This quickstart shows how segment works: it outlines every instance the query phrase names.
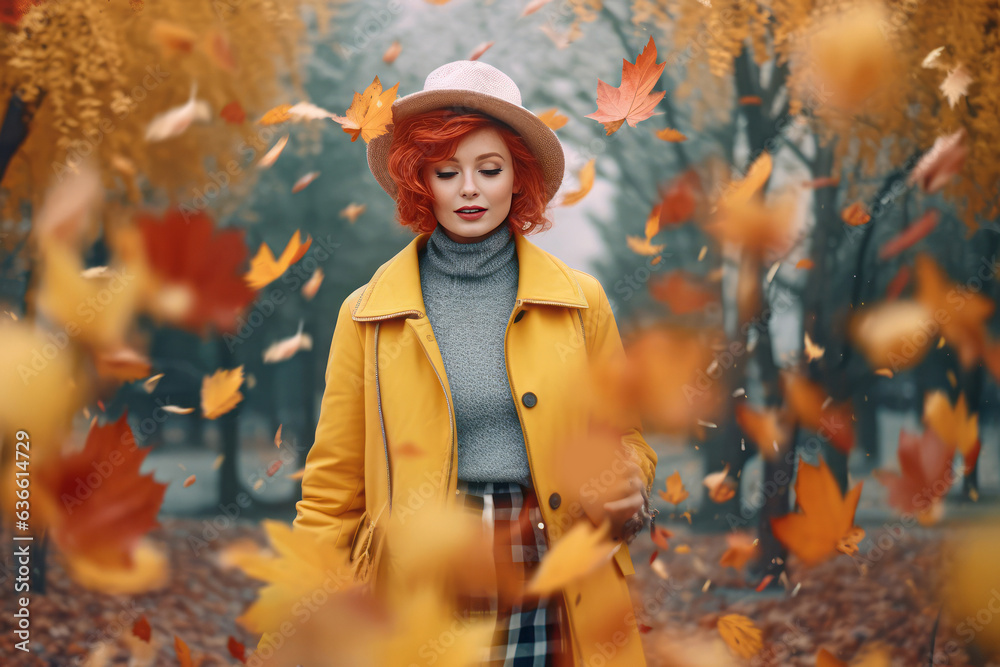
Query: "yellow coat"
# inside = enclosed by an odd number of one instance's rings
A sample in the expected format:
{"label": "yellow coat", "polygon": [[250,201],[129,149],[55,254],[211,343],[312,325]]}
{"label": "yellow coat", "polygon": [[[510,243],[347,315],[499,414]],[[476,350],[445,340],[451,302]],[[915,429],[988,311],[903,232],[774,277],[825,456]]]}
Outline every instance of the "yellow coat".
{"label": "yellow coat", "polygon": [[[457,442],[454,411],[443,360],[424,306],[419,278],[418,249],[425,247],[431,233],[422,233],[376,271],[371,280],[347,297],[339,310],[326,372],[326,383],[315,441],[308,455],[294,527],[315,531],[322,541],[334,543],[376,579],[392,564],[382,557],[380,536],[404,509],[414,510],[429,499],[453,499],[457,486]],[[625,360],[621,340],[605,291],[594,277],[572,268],[519,234],[514,236],[520,271],[516,299],[505,334],[505,356],[511,390],[522,426],[534,486],[551,543],[555,543],[582,513],[578,504],[561,502],[552,471],[560,465],[548,443],[580,426],[574,416],[575,376],[590,358]],[[630,608],[626,576],[635,573],[627,545],[622,543],[614,558],[564,590],[576,664],[637,666],[646,665],[634,616],[629,615],[611,641],[594,641],[596,636],[607,638],[608,610]],[[657,457],[644,438],[638,418],[633,413],[623,424],[623,441],[635,448],[651,490]],[[415,446],[423,455],[393,455],[402,445]],[[521,400],[530,391],[536,400]]]}

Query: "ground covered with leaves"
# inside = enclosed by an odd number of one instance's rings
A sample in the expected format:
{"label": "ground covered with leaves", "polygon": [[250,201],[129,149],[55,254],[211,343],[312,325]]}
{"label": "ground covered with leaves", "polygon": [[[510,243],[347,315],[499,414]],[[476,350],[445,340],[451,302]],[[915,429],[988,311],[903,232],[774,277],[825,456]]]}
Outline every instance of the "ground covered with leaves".
{"label": "ground covered with leaves", "polygon": [[[940,565],[943,555],[940,531],[909,530],[876,558],[853,559],[843,555],[807,570],[791,559],[787,586],[758,593],[744,581],[742,572],[717,564],[728,546],[723,534],[698,534],[674,524],[668,550],[661,549],[644,536],[632,544],[636,573],[630,582],[649,666],[753,665],[763,667],[816,665],[816,653],[823,647],[845,662],[881,642],[891,652],[893,665],[930,665],[928,651],[939,606]],[[203,667],[241,664],[230,652],[231,640],[245,645],[248,655],[257,640],[235,622],[256,597],[260,584],[235,569],[224,568],[216,556],[222,548],[247,538],[263,546],[267,540],[259,524],[244,522],[216,534],[207,521],[171,518],[150,536],[168,546],[172,568],[169,584],[159,591],[133,597],[96,594],[70,582],[57,557],[49,556],[45,594],[31,593],[32,653],[28,655],[13,650],[12,596],[3,595],[3,615],[0,621],[0,654],[6,656],[4,664],[34,666],[82,665],[98,641],[109,642],[109,664],[126,664],[134,645],[132,625],[143,616],[148,620],[154,656],[146,665],[179,665],[173,637],[182,639]],[[763,648],[753,659],[734,658],[718,636],[717,621],[726,614],[746,615],[763,633]],[[938,623],[935,665],[972,666],[965,642],[956,629],[961,619],[950,619],[945,612]],[[666,569],[649,565],[654,550]],[[958,650],[946,652],[950,640]]]}

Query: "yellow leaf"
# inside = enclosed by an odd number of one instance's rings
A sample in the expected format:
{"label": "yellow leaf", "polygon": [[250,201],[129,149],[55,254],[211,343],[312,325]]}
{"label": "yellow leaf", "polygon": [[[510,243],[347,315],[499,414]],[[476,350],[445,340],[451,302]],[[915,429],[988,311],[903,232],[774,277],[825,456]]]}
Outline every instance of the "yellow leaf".
{"label": "yellow leaf", "polygon": [[686,141],[687,136],[675,129],[671,128],[665,128],[656,132],[655,136],[660,139],[669,142],[674,142],[674,143]]}
{"label": "yellow leaf", "polygon": [[352,135],[352,142],[361,136],[366,143],[372,139],[385,133],[387,125],[392,122],[391,107],[396,98],[399,82],[387,90],[383,91],[381,83],[377,75],[371,84],[360,94],[355,92],[352,102],[346,113],[346,117],[333,116],[333,120],[341,124],[343,131]]}
{"label": "yellow leaf", "polygon": [[569,530],[560,540],[554,543],[550,551],[546,553],[526,590],[529,595],[547,595],[562,589],[565,585],[587,574],[604,562],[608,561],[619,548],[621,544],[614,544],[608,538],[610,531],[610,518],[597,529],[582,521]]}
{"label": "yellow leaf", "polygon": [[595,168],[596,158],[591,158],[582,168],[579,173],[579,182],[580,186],[578,190],[565,194],[560,205],[567,206],[572,205],[578,202],[588,194],[593,185],[595,177]]}
{"label": "yellow leaf", "polygon": [[554,131],[559,129],[564,126],[568,121],[568,117],[558,113],[558,109],[554,107],[536,115],[544,122],[548,127]]}
{"label": "yellow leaf", "polygon": [[251,260],[251,269],[244,277],[251,288],[260,289],[279,277],[293,264],[303,256],[311,244],[311,237],[307,237],[305,244],[300,241],[300,230],[296,231],[277,260],[267,245],[262,243],[257,253]]}
{"label": "yellow leaf", "polygon": [[925,398],[923,422],[930,428],[950,447],[956,448],[964,455],[969,455],[976,447],[978,439],[978,414],[974,413],[970,415],[964,394],[960,394],[956,403],[953,407],[944,391],[935,391],[927,394]]}
{"label": "yellow leaf", "polygon": [[678,470],[673,472],[666,480],[666,492],[659,491],[660,496],[666,501],[676,505],[683,501],[689,497],[689,492],[685,489]]}
{"label": "yellow leaf", "polygon": [[720,618],[718,622],[719,633],[732,652],[744,658],[750,658],[759,653],[763,646],[762,633],[748,617],[737,614],[730,614]]}
{"label": "yellow leaf", "polygon": [[243,381],[243,365],[231,370],[219,369],[211,376],[204,376],[201,392],[201,403],[204,417],[208,419],[214,419],[231,410],[242,400],[243,396],[239,389]]}
{"label": "yellow leaf", "polygon": [[651,244],[647,237],[639,237],[627,235],[626,240],[629,249],[638,254],[645,255],[658,255],[666,246],[666,244]]}
{"label": "yellow leaf", "polygon": [[127,569],[111,567],[105,562],[98,563],[92,562],[78,555],[66,556],[66,562],[74,581],[89,589],[110,595],[133,595],[163,588],[169,583],[170,576],[169,559],[164,551],[154,546],[150,540],[142,539],[132,554],[133,566]]}
{"label": "yellow leaf", "polygon": [[258,125],[272,125],[287,122],[291,117],[289,110],[293,105],[285,103],[277,106],[266,112],[262,118],[258,120]]}

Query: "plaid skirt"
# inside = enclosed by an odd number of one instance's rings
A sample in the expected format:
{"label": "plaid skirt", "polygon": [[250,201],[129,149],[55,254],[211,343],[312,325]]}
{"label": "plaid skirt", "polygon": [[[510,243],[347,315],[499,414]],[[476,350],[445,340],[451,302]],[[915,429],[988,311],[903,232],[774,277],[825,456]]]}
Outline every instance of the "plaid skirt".
{"label": "plaid skirt", "polygon": [[[481,664],[491,667],[563,667],[569,665],[570,655],[568,650],[569,634],[561,592],[551,596],[508,600],[502,591],[490,597],[461,596],[459,600],[459,612],[468,619],[496,614],[496,622],[488,660]],[[473,482],[458,480],[459,506],[482,516],[484,528],[493,539],[495,566],[498,580],[525,583],[531,579],[547,549],[547,538],[534,489],[514,482]]]}

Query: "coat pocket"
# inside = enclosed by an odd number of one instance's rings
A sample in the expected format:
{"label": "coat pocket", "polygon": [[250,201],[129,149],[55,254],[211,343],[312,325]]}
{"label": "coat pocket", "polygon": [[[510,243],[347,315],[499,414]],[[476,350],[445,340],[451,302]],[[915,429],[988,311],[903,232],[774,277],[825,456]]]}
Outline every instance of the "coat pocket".
{"label": "coat pocket", "polygon": [[381,555],[382,527],[377,524],[381,514],[373,520],[367,512],[361,518],[351,545],[350,556],[355,581],[364,585],[374,584],[373,578]]}

